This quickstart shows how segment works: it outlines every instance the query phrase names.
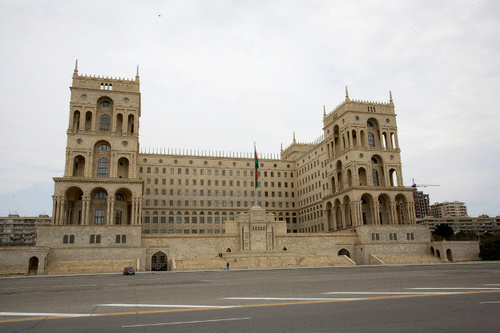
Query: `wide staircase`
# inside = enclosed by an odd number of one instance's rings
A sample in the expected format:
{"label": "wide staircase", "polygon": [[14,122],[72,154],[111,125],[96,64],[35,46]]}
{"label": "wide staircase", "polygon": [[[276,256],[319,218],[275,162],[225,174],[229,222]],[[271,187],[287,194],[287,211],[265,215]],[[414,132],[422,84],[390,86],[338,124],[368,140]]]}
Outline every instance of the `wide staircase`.
{"label": "wide staircase", "polygon": [[430,254],[418,253],[406,253],[402,254],[372,254],[370,257],[370,264],[420,264],[441,263],[442,261],[438,258]]}

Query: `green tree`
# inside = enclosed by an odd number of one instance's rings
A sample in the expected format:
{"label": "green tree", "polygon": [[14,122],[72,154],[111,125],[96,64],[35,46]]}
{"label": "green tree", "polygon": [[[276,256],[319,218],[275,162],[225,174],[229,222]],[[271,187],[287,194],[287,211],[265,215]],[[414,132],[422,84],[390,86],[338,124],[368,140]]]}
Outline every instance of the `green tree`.
{"label": "green tree", "polygon": [[436,226],[434,231],[433,234],[435,237],[435,238],[439,240],[444,239],[448,239],[455,234],[453,230],[448,224],[444,223]]}
{"label": "green tree", "polygon": [[480,246],[480,252],[479,256],[484,260],[500,260],[500,234],[493,235],[486,235],[485,237],[481,237]]}

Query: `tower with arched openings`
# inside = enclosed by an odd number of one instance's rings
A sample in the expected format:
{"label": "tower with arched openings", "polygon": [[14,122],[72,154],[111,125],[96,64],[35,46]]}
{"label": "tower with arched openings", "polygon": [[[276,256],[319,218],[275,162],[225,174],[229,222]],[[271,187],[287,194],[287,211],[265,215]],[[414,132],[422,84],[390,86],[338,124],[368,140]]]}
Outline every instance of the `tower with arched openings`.
{"label": "tower with arched openings", "polygon": [[403,186],[402,172],[395,111],[391,93],[389,103],[385,103],[351,100],[346,87],[346,98],[341,104],[328,114],[324,113],[324,139],[323,143],[326,147],[324,157],[325,175],[328,181],[325,185],[327,193],[323,198],[327,226],[325,229],[332,231],[364,225],[412,225],[416,224],[412,190]]}
{"label": "tower with arched openings", "polygon": [[143,182],[137,178],[137,163],[139,148],[139,119],[141,114],[140,101],[140,85],[138,68],[135,79],[127,79],[96,76],[79,75],[77,62],[73,74],[67,135],[66,155],[64,176],[55,178],[55,187],[53,199],[53,219],[54,225],[86,226],[141,225],[141,217]]}

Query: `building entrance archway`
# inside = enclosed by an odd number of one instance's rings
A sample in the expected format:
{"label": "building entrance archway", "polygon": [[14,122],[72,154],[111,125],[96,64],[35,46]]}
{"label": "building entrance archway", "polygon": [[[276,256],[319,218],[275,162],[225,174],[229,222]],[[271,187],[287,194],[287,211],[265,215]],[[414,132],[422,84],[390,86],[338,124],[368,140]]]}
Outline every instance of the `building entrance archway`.
{"label": "building entrance archway", "polygon": [[447,259],[452,262],[453,260],[452,250],[451,249],[447,249],[446,252]]}
{"label": "building entrance archway", "polygon": [[39,260],[38,258],[34,256],[29,259],[29,264],[28,275],[36,275],[38,271]]}
{"label": "building entrance archway", "polygon": [[165,271],[168,269],[167,262],[167,258],[166,254],[160,251],[158,251],[152,256],[151,263],[151,270],[154,271]]}
{"label": "building entrance archway", "polygon": [[349,259],[350,257],[350,253],[347,249],[343,248],[342,249],[338,251],[338,255],[341,256],[339,255],[344,255],[348,257]]}

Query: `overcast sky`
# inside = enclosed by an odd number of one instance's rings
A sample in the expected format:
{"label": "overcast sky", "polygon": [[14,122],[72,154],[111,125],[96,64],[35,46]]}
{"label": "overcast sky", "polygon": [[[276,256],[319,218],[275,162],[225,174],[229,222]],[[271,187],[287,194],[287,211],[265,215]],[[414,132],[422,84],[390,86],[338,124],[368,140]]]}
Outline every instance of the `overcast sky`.
{"label": "overcast sky", "polygon": [[294,131],[298,142],[311,142],[322,135],[323,104],[330,111],[344,100],[347,85],[351,99],[388,102],[391,89],[396,109],[405,185],[410,186],[414,177],[416,184],[435,184],[441,186],[420,188],[431,195],[431,202],[462,201],[467,204],[469,215],[500,215],[500,103],[500,1],[289,1],[35,1],[3,0],[0,10],[0,216],[15,213],[22,215],[52,214],[53,177],[63,176],[71,80],[76,58],[80,74],[134,78],[139,64],[142,96],[142,116],[140,120],[140,142],[142,150],[147,147],[252,152],[254,140],[260,153],[277,154],[291,143]]}

